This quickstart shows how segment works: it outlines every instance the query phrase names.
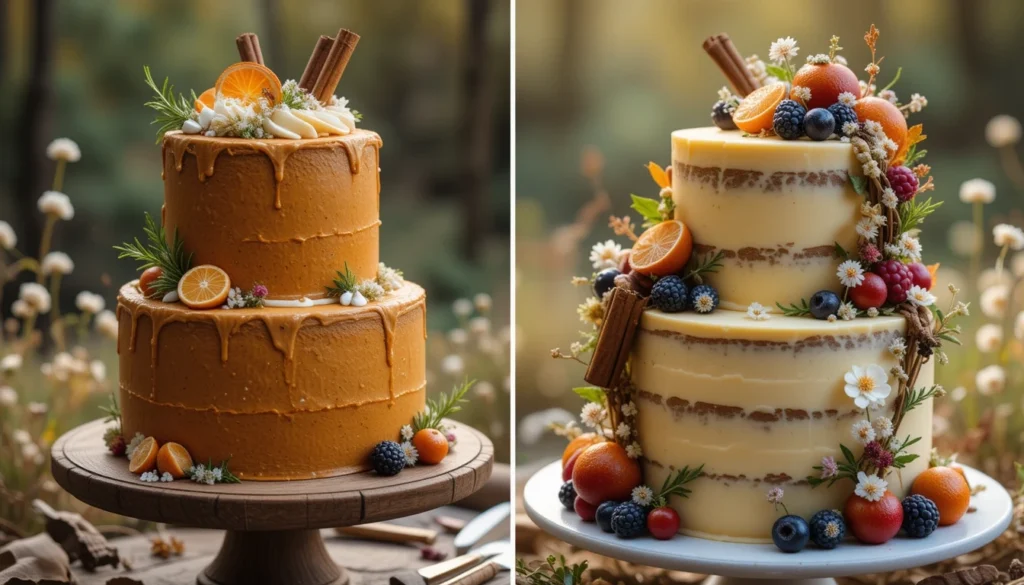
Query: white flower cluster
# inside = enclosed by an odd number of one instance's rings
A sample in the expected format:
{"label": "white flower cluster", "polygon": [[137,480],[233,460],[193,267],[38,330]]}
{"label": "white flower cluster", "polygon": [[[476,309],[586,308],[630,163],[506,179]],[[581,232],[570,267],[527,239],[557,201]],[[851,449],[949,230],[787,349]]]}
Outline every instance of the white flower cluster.
{"label": "white flower cluster", "polygon": [[142,473],[139,477],[140,480],[144,482],[170,482],[174,481],[173,475],[165,471],[162,475],[157,471],[148,471]]}
{"label": "white flower cluster", "polygon": [[970,204],[975,203],[981,203],[988,204],[994,201],[996,194],[994,184],[984,179],[979,178],[975,178],[962,183],[959,190],[959,197],[962,202]]}
{"label": "white flower cluster", "polygon": [[385,293],[393,292],[401,288],[405,284],[403,273],[399,270],[394,269],[387,266],[382,262],[378,266],[378,273],[376,279],[377,284],[380,285]]}
{"label": "white flower cluster", "polygon": [[37,314],[45,314],[49,312],[52,305],[52,301],[49,292],[43,285],[32,282],[20,284],[19,293],[19,298],[12,305],[12,313],[16,316],[24,318]]}
{"label": "white flower cluster", "polygon": [[223,479],[223,473],[221,467],[209,467],[200,463],[191,467],[188,474],[191,480],[195,482],[209,485],[213,485]]}
{"label": "white flower cluster", "polygon": [[994,148],[1002,148],[1016,145],[1021,140],[1022,130],[1021,123],[1015,118],[1006,114],[993,117],[987,124],[985,130],[986,141]]}
{"label": "white flower cluster", "polygon": [[890,256],[903,258],[911,262],[920,262],[922,259],[923,248],[919,240],[908,232],[904,232],[895,244],[886,244],[885,251]]}

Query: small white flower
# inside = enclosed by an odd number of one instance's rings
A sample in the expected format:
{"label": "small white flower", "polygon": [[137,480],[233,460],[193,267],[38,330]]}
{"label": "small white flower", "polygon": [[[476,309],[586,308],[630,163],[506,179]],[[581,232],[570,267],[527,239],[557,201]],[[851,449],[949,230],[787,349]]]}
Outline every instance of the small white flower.
{"label": "small white flower", "polygon": [[485,293],[479,293],[474,296],[473,301],[478,312],[485,313],[489,311],[492,307],[493,303],[492,297]]}
{"label": "small white flower", "polygon": [[999,284],[990,287],[983,291],[980,297],[980,304],[982,312],[985,316],[995,319],[1001,319],[1005,314],[1009,300],[1009,286],[1003,284]]}
{"label": "small white flower", "polygon": [[893,435],[893,422],[887,417],[883,416],[879,416],[872,421],[872,425],[876,434],[878,439],[887,439]]}
{"label": "small white flower", "polygon": [[853,424],[851,428],[851,436],[861,444],[866,444],[876,439],[876,432],[872,425],[868,420],[862,419]]}
{"label": "small white flower", "polygon": [[146,471],[139,476],[139,480],[143,482],[160,482],[160,477],[156,472],[150,471]]}
{"label": "small white flower", "polygon": [[917,285],[912,285],[907,292],[907,299],[915,305],[925,307],[933,305],[937,298],[926,289]]}
{"label": "small white flower", "polygon": [[909,379],[908,375],[900,364],[896,364],[889,371],[898,381],[905,382]]}
{"label": "small white flower", "polygon": [[33,440],[31,434],[23,429],[17,429],[12,432],[12,439],[16,444],[21,445],[32,443]]}
{"label": "small white flower", "polygon": [[845,321],[849,321],[855,319],[857,314],[857,310],[856,309],[852,302],[848,302],[841,304],[837,312],[837,317]]}
{"label": "small white flower", "polygon": [[599,429],[604,421],[607,414],[600,404],[593,402],[587,402],[582,408],[580,418],[582,423],[592,428]]}
{"label": "small white flower", "polygon": [[822,65],[827,64],[831,62],[831,60],[827,54],[822,53],[808,56],[806,62],[811,64]]}
{"label": "small white flower", "polygon": [[8,222],[0,220],[0,248],[9,250],[14,248],[17,243],[17,236],[10,224]]}
{"label": "small white flower", "polygon": [[895,105],[899,102],[896,94],[893,90],[883,90],[878,93],[878,97],[887,101]]}
{"label": "small white flower", "polygon": [[51,298],[49,292],[43,285],[33,282],[21,283],[19,291],[19,298],[24,301],[37,313],[44,314],[49,312],[51,308]]}
{"label": "small white flower", "polygon": [[838,320],[836,314],[832,314],[828,316],[826,320],[830,323],[834,323]]}
{"label": "small white flower", "polygon": [[841,132],[847,137],[855,135],[859,131],[860,127],[859,123],[852,121],[848,121],[850,122],[845,122],[841,128]]}
{"label": "small white flower", "polygon": [[726,102],[730,101],[734,97],[730,89],[726,86],[722,86],[717,92],[719,100]]}
{"label": "small white flower", "polygon": [[876,75],[880,72],[880,68],[878,64],[874,63],[869,63],[865,68],[865,72],[872,76]]}
{"label": "small white flower", "polygon": [[1015,145],[1021,140],[1022,128],[1020,122],[1014,117],[1007,115],[997,115],[988,122],[985,129],[985,134],[986,140],[993,148],[1001,148]]}
{"label": "small white flower", "polygon": [[63,160],[69,162],[78,162],[81,157],[81,153],[77,144],[72,140],[68,138],[58,138],[50,142],[46,149],[46,156],[52,160]]}
{"label": "small white flower", "polygon": [[631,429],[629,425],[624,422],[620,422],[616,429],[615,434],[619,437],[623,439],[628,438],[631,433]]}
{"label": "small white flower", "polygon": [[637,459],[643,456],[643,452],[638,442],[634,441],[634,442],[627,446],[626,449],[627,456],[632,459]]}
{"label": "small white flower", "polygon": [[441,364],[441,371],[448,375],[457,375],[462,373],[465,369],[464,362],[461,356],[457,354],[451,354],[442,359]]}
{"label": "small white flower", "polygon": [[855,494],[871,502],[879,501],[884,495],[887,489],[887,482],[883,479],[875,475],[868,476],[865,472],[859,471],[857,476],[858,480],[855,490]]}
{"label": "small white flower", "polygon": [[914,92],[911,96],[911,99],[908,105],[909,111],[913,113],[919,113],[922,109],[928,105],[928,101],[926,97],[922,95]]}
{"label": "small white flower", "polygon": [[994,184],[984,179],[979,178],[975,178],[962,183],[959,192],[959,197],[962,202],[970,204],[973,203],[983,203],[987,204],[993,202],[996,196]]}
{"label": "small white flower", "polygon": [[1020,250],[1024,249],[1024,230],[1018,227],[1007,224],[998,224],[993,229],[994,244],[998,247],[1007,247],[1014,250]]}
{"label": "small white flower", "polygon": [[792,97],[805,103],[809,102],[812,98],[811,97],[811,92],[810,88],[802,86],[793,86],[791,93]]}
{"label": "small white flower", "polygon": [[97,314],[104,310],[105,306],[105,302],[102,296],[88,291],[81,291],[76,297],[76,306],[81,312],[92,314]]}
{"label": "small white flower", "polygon": [[400,434],[401,438],[405,441],[409,441],[413,438],[414,434],[412,426],[407,424],[401,427]]}
{"label": "small white flower", "polygon": [[118,322],[116,316],[112,311],[106,310],[102,310],[97,315],[95,319],[95,328],[102,334],[112,339],[116,339],[118,334]]}
{"label": "small white flower", "polygon": [[[358,283],[355,288],[352,303],[353,306],[365,306],[368,301],[376,301],[380,299],[386,294],[382,286],[373,280],[367,279]],[[362,302],[358,301],[362,298]]]}
{"label": "small white flower", "polygon": [[456,317],[465,318],[472,314],[474,310],[474,307],[472,301],[466,298],[460,298],[453,301],[452,308],[453,313]]}
{"label": "small white flower", "polygon": [[392,292],[401,288],[405,283],[402,272],[389,267],[382,262],[378,266],[378,272],[376,280],[379,285],[387,292]]}
{"label": "small white flower", "polygon": [[875,120],[866,120],[863,124],[865,131],[872,135],[876,136],[881,133],[883,133],[883,129],[880,123]]}
{"label": "small white flower", "polygon": [[[632,401],[625,403],[621,406],[621,411],[624,416],[629,417],[635,416],[637,413],[637,409],[634,403]],[[1024,315],[1024,312],[1021,313]]]}
{"label": "small white flower", "polygon": [[419,454],[417,449],[410,442],[406,441],[400,444],[404,454],[407,467],[412,467],[417,463]]}
{"label": "small white flower", "polygon": [[160,477],[160,481],[163,482],[172,482],[174,481],[174,477],[168,472],[164,472]]}
{"label": "small white flower", "polygon": [[850,92],[843,92],[838,95],[837,101],[842,104],[852,107],[856,105],[857,101],[857,96]]}
{"label": "small white flower", "polygon": [[845,374],[844,379],[845,383],[844,390],[847,396],[853,398],[857,408],[865,409],[874,404],[883,404],[885,400],[891,393],[891,387],[888,382],[888,377],[884,369],[877,365],[872,364],[864,367],[854,365],[851,370]]}
{"label": "small white flower", "polygon": [[478,336],[482,336],[488,334],[491,329],[491,322],[489,318],[481,316],[471,318],[468,324],[470,332]]}
{"label": "small white flower", "polygon": [[778,504],[782,503],[784,496],[784,489],[779,486],[775,486],[768,490],[766,494],[766,498],[768,502],[774,504]]}
{"label": "small white flower", "polygon": [[799,50],[796,40],[791,37],[780,38],[776,41],[771,43],[769,51],[769,59],[777,63],[782,63],[788,59],[796,56]]}
{"label": "small white flower", "polygon": [[898,245],[901,251],[901,255],[915,262],[919,262],[922,258],[923,248],[919,240],[908,233],[910,232],[904,232],[900,237],[898,241]]}
{"label": "small white flower", "polygon": [[977,372],[975,381],[978,392],[985,396],[1000,393],[1004,390],[1006,382],[1006,377],[1004,369],[998,365],[990,365]]}
{"label": "small white flower", "polygon": [[126,455],[130,460],[136,448],[144,441],[145,437],[142,433],[138,432],[132,437],[126,448]]}
{"label": "small white flower", "polygon": [[875,307],[869,307],[866,313],[868,317],[873,318],[878,316],[879,312],[877,308]]}
{"label": "small white flower", "polygon": [[644,507],[650,506],[654,499],[654,493],[652,489],[645,485],[641,485],[634,488],[631,493],[631,500],[638,505]]}
{"label": "small white flower", "polygon": [[752,302],[747,309],[747,317],[755,321],[761,321],[770,319],[770,308],[764,306],[757,302]]}
{"label": "small white flower", "polygon": [[21,355],[16,353],[12,353],[4,356],[0,361],[0,372],[6,373],[10,373],[18,370],[22,367],[23,359]]}
{"label": "small white flower", "polygon": [[602,243],[598,242],[592,247],[589,258],[594,269],[599,270],[618,267],[625,253],[619,244],[610,239]]}
{"label": "small white flower", "polygon": [[5,407],[10,407],[15,405],[18,400],[18,394],[12,387],[4,385],[6,386],[0,386],[0,406]]}
{"label": "small white flower", "polygon": [[38,209],[45,214],[67,221],[74,217],[74,208],[66,194],[55,191],[45,191],[38,201]]}
{"label": "small white flower", "polygon": [[215,484],[223,479],[223,471],[221,467],[214,467],[209,470],[208,473],[213,479]]}
{"label": "small white flower", "polygon": [[882,204],[886,207],[890,209],[894,209],[898,206],[899,202],[898,198],[895,194],[893,189],[887,187],[883,191],[881,199]]}
{"label": "small white flower", "polygon": [[450,343],[457,346],[463,345],[469,341],[469,334],[465,329],[459,328],[450,330],[447,336]]}
{"label": "small white flower", "polygon": [[878,164],[875,160],[871,160],[863,164],[862,169],[865,175],[870,178],[879,178],[881,175],[881,170]]}
{"label": "small white flower", "polygon": [[888,352],[898,359],[902,359],[905,354],[906,350],[906,343],[904,338],[900,337],[893,340],[887,348]]}
{"label": "small white flower", "polygon": [[837,271],[837,275],[842,285],[851,288],[859,286],[865,280],[864,270],[860,263],[854,259],[849,259],[840,264]]}

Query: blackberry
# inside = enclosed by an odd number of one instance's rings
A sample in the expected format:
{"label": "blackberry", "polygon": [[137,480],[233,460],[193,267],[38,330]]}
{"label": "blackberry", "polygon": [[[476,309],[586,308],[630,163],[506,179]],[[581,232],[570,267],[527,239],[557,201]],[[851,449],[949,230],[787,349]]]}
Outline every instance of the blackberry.
{"label": "blackberry", "polygon": [[719,128],[725,130],[736,130],[737,128],[732,118],[732,114],[735,110],[735,105],[719,99],[713,106],[711,117],[714,124]]}
{"label": "blackberry", "polygon": [[897,166],[889,167],[886,173],[886,177],[898,200],[904,202],[913,199],[919,186],[919,180],[912,170],[903,165]]}
{"label": "blackberry", "polygon": [[646,528],[646,524],[647,510],[639,505],[632,502],[626,502],[616,507],[612,515],[611,524],[613,531],[619,538],[630,539],[642,535]]}
{"label": "blackberry", "polygon": [[776,134],[782,138],[788,140],[797,139],[804,135],[804,118],[807,112],[806,108],[797,101],[787,99],[780,102],[775,111],[773,118],[773,128]]}
{"label": "blackberry", "polygon": [[925,496],[919,494],[906,497],[902,502],[903,514],[902,528],[911,538],[924,538],[931,534],[938,526],[939,514],[936,504]]}
{"label": "blackberry", "polygon": [[808,523],[801,516],[791,515],[787,515],[778,519],[774,524],[772,528],[772,538],[774,543],[781,551],[791,553],[800,552],[806,545],[809,539],[810,535]]}
{"label": "blackberry", "polygon": [[845,533],[845,523],[841,514],[834,510],[821,510],[812,516],[809,524],[811,541],[815,543],[818,547],[825,549],[833,549],[843,540]]}
{"label": "blackberry", "polygon": [[811,297],[809,305],[810,313],[814,318],[822,320],[827,319],[831,315],[837,314],[841,304],[841,300],[837,294],[829,290],[823,290],[816,293]]}
{"label": "blackberry", "polygon": [[690,290],[689,304],[696,312],[705,314],[710,313],[716,309],[719,303],[719,296],[716,290],[712,287],[708,285],[699,285]]}
{"label": "blackberry", "polygon": [[577,496],[572,480],[566,482],[560,487],[558,495],[559,500],[565,508],[570,511],[575,511],[575,500]]}
{"label": "blackberry", "polygon": [[371,454],[371,462],[374,469],[379,475],[386,476],[394,476],[404,469],[406,462],[405,454],[401,446],[397,443],[393,441],[382,441],[375,446]]}
{"label": "blackberry", "polygon": [[913,276],[909,268],[904,264],[897,260],[886,260],[878,263],[872,270],[881,277],[885,283],[887,288],[887,302],[894,305],[904,302],[907,297],[907,292],[913,283]]}
{"label": "blackberry", "polygon": [[650,301],[655,308],[664,312],[669,313],[681,312],[686,308],[689,292],[688,288],[682,278],[676,275],[672,275],[661,278],[653,285],[650,297]]}
{"label": "blackberry", "polygon": [[833,133],[835,129],[835,118],[827,109],[821,108],[815,108],[808,111],[804,117],[803,123],[805,132],[808,137],[815,141],[823,141],[828,139]]}
{"label": "blackberry", "polygon": [[609,533],[613,533],[612,523],[612,519],[614,511],[620,504],[620,502],[612,501],[606,501],[599,505],[596,512],[596,521],[602,531]]}
{"label": "blackberry", "polygon": [[841,136],[853,136],[851,134],[844,132],[844,126],[849,123],[859,124],[858,118],[853,108],[842,103],[837,102],[828,107],[828,111],[832,114],[835,120],[835,133]]}
{"label": "blackberry", "polygon": [[604,294],[611,290],[615,285],[615,278],[621,274],[620,270],[613,268],[610,268],[603,270],[596,275],[593,285],[593,290],[598,299],[603,298]]}

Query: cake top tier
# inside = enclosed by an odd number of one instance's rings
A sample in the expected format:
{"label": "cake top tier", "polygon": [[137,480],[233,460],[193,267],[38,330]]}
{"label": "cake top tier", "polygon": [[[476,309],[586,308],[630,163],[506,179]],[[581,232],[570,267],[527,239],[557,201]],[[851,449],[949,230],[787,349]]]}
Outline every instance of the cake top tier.
{"label": "cake top tier", "polygon": [[691,165],[729,170],[754,170],[775,172],[822,171],[841,171],[859,175],[859,165],[854,156],[851,144],[837,141],[826,141],[820,142],[783,140],[777,136],[759,137],[747,135],[737,130],[723,130],[716,127],[704,127],[677,130],[671,133],[673,158],[684,158]]}

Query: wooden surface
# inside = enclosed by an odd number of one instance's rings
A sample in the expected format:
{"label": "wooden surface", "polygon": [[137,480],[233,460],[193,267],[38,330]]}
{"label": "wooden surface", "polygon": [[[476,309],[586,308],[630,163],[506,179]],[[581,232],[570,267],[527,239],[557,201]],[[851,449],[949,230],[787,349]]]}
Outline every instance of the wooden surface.
{"label": "wooden surface", "polygon": [[[166,535],[181,539],[185,544],[185,555],[165,559],[154,557],[150,554],[150,539],[154,534],[112,540],[121,555],[132,563],[134,570],[128,571],[103,567],[93,574],[77,567],[72,571],[79,585],[105,585],[111,577],[121,576],[137,579],[147,585],[194,585],[196,577],[212,560],[223,542],[225,533],[221,531],[189,528],[167,528]],[[335,563],[345,566],[352,585],[369,585],[386,584],[390,577],[400,572],[410,572],[434,563],[422,559],[419,545],[372,542],[339,536],[332,530],[321,531],[328,552]],[[449,506],[394,521],[402,525],[434,529],[441,532],[432,548],[447,553],[449,559],[454,556],[453,535],[443,532],[433,518],[439,516],[449,516],[469,520],[477,512],[453,506]],[[502,572],[490,581],[487,585],[507,585],[512,582],[510,572]]]}
{"label": "wooden surface", "polygon": [[484,486],[491,473],[493,461],[493,445],[484,435],[462,424],[454,424],[459,443],[442,463],[434,466],[419,466],[404,470],[395,477],[380,477],[371,471],[323,479],[277,482],[248,481],[237,484],[204,485],[185,480],[166,483],[144,483],[128,471],[126,459],[111,456],[101,440],[106,425],[100,420],[73,429],[57,440],[52,451],[52,473],[60,485],[83,502],[111,512],[139,519],[203,528],[234,530],[296,530],[345,526],[388,520],[430,510],[460,500]]}

